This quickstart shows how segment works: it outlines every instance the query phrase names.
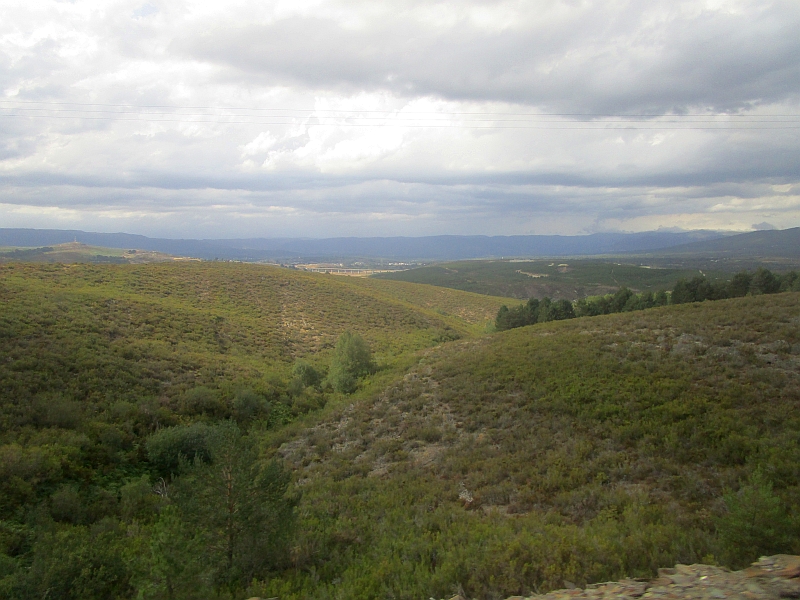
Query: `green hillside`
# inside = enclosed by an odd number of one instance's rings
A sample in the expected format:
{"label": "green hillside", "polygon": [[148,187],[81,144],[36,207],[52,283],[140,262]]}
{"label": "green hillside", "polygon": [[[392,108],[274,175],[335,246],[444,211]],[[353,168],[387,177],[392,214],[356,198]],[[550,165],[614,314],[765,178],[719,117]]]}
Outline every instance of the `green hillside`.
{"label": "green hillside", "polygon": [[371,278],[354,278],[353,285],[362,287],[427,310],[431,310],[440,315],[453,317],[475,326],[475,331],[483,331],[486,323],[494,320],[499,305],[516,303],[516,299],[509,297],[490,296],[469,292],[453,293],[453,289],[439,286]]}
{"label": "green hillside", "polygon": [[[375,393],[402,375],[420,350],[473,334],[505,301],[450,290],[436,296],[448,307],[459,306],[465,319],[432,305],[430,292],[393,297],[386,285],[363,285],[353,280],[259,265],[226,263],[168,263],[133,265],[7,263],[0,265],[0,530],[0,597],[23,598],[47,596],[66,598],[161,597],[142,590],[159,585],[158,567],[148,564],[148,545],[184,489],[184,499],[204,494],[202,466],[191,467],[191,460],[210,459],[227,438],[239,455],[256,457],[242,469],[265,469],[281,482],[280,466],[269,467],[258,457],[257,442],[263,431],[280,430],[291,422],[300,427],[306,417]],[[225,584],[208,578],[193,584],[199,597],[211,597],[225,589],[235,590],[246,574]],[[369,347],[360,367],[353,369],[347,351]],[[204,559],[214,552],[197,550],[204,574],[214,572]],[[353,370],[351,380],[340,388],[342,369]],[[182,504],[181,523],[188,523],[190,508]],[[274,557],[269,568],[284,564]],[[255,473],[242,481],[259,481]],[[221,568],[229,577],[236,570]]]}
{"label": "green hillside", "polygon": [[[575,300],[582,297],[613,293],[621,287],[627,287],[636,291],[655,291],[671,288],[680,278],[690,278],[699,274],[698,269],[686,268],[651,268],[645,264],[623,264],[607,261],[571,259],[555,259],[532,261],[462,261],[422,267],[394,273],[375,274],[371,279],[392,280],[426,284],[495,296],[505,296],[520,299],[543,298]],[[713,277],[715,273],[706,273]]]}
{"label": "green hillside", "polygon": [[[0,269],[0,598],[34,598],[409,598],[450,597],[461,586],[470,598],[493,598],[630,575],[650,575],[656,567],[706,559],[737,566],[760,554],[798,550],[800,354],[800,293],[746,297],[535,325],[488,336],[481,333],[507,299],[412,283],[339,277],[252,264],[172,263],[125,265],[5,263]],[[352,387],[339,386],[342,374],[351,376]]]}
{"label": "green hillside", "polygon": [[296,484],[303,493],[294,571],[260,589],[262,595],[279,597],[404,598],[450,597],[460,585],[469,598],[494,598],[564,587],[565,580],[578,584],[652,574],[659,566],[708,561],[739,567],[762,554],[800,550],[797,515],[800,502],[800,294],[790,293],[658,308],[640,312],[535,325],[479,339],[456,342],[431,351],[407,375],[374,398],[346,407],[304,430],[286,430],[273,436],[272,446],[295,470]]}
{"label": "green hillside", "polygon": [[108,248],[88,245],[78,242],[70,242],[51,246],[35,247],[0,247],[0,263],[7,262],[77,263],[120,264],[136,264],[180,260],[173,256],[159,252],[131,249]]}

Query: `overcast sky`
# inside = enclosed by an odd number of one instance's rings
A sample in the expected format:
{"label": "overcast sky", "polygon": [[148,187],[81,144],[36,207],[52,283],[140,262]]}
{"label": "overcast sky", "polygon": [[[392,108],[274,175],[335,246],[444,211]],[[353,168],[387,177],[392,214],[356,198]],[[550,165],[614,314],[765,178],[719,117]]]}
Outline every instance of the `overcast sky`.
{"label": "overcast sky", "polygon": [[316,237],[385,235],[579,233],[667,228],[747,230],[800,225],[800,2],[736,1],[468,1],[292,0],[240,2],[136,1],[4,1],[0,13],[0,227],[66,228],[172,237]]}

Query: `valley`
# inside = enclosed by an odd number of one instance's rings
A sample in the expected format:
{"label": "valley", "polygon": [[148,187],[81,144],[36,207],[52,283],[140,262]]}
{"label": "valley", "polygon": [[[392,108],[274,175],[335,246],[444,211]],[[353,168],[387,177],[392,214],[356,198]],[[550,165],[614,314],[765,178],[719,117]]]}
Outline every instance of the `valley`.
{"label": "valley", "polygon": [[[54,595],[65,598],[448,598],[460,590],[469,598],[501,598],[626,577],[651,577],[659,567],[701,562],[738,568],[766,553],[797,552],[800,376],[800,293],[790,292],[664,306],[631,312],[545,322],[491,334],[499,307],[519,303],[512,298],[377,277],[339,277],[257,264],[173,261],[144,264],[41,263],[11,262],[0,267],[0,595],[11,599]],[[570,261],[505,263],[528,282],[562,276],[603,278],[611,273],[595,263],[570,272]],[[679,274],[639,268],[619,274],[656,289]],[[239,482],[224,493],[225,472]]]}

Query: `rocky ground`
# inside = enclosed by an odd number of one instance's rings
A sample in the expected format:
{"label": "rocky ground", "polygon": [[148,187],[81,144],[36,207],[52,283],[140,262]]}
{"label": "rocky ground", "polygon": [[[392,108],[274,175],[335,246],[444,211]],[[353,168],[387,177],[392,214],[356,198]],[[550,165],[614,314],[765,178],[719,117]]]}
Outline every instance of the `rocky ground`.
{"label": "rocky ground", "polygon": [[[764,557],[747,569],[733,572],[724,568],[700,564],[690,565],[677,565],[673,568],[660,569],[658,578],[651,580],[626,580],[588,585],[585,589],[573,588],[559,590],[526,598],[515,596],[507,600],[560,600],[647,599],[652,598],[714,600],[730,598],[740,600],[776,600],[784,598],[800,598],[800,556],[779,555],[770,557]],[[450,600],[467,600],[458,595]]]}

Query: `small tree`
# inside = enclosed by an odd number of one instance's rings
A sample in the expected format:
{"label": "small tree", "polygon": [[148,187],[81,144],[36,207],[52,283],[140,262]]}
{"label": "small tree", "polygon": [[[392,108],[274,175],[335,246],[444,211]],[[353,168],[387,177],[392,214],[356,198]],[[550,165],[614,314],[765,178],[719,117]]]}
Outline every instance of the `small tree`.
{"label": "small tree", "polygon": [[780,289],[780,280],[768,269],[761,267],[753,274],[750,285],[750,292],[753,294],[768,294],[777,293]]}
{"label": "small tree", "polygon": [[759,468],[752,473],[747,482],[741,486],[738,492],[729,492],[723,496],[726,512],[717,521],[717,530],[723,559],[732,567],[744,566],[761,556],[788,550],[791,532],[791,523],[781,500],[773,491],[772,485]]}
{"label": "small tree", "polygon": [[625,309],[626,305],[635,294],[629,289],[625,287],[621,287],[614,295],[610,303],[610,312],[615,313],[621,312]]}
{"label": "small tree", "polygon": [[741,297],[746,296],[750,289],[752,279],[752,275],[745,271],[741,271],[734,276],[728,286],[730,295],[733,297]]}
{"label": "small tree", "polygon": [[182,519],[196,535],[207,572],[218,589],[225,590],[233,596],[254,578],[262,577],[285,561],[288,554],[288,545],[293,528],[296,499],[286,496],[291,475],[276,462],[261,462],[255,443],[241,432],[234,422],[227,422],[216,427],[209,446],[211,461],[207,463],[196,460],[176,484],[176,502]]}
{"label": "small tree", "polygon": [[550,307],[550,320],[562,320],[575,318],[575,315],[572,303],[565,299],[561,299],[552,303]]}
{"label": "small tree", "polygon": [[672,291],[671,298],[671,304],[679,304],[692,302],[696,301],[696,295],[695,290],[691,288],[690,283],[684,278],[677,281]]}
{"label": "small tree", "polygon": [[352,393],[356,388],[358,378],[373,372],[375,369],[370,348],[364,339],[356,333],[345,331],[338,339],[329,371],[328,381],[335,390],[344,393]]}
{"label": "small tree", "polygon": [[162,509],[158,519],[149,530],[149,546],[130,549],[133,555],[133,562],[141,572],[135,576],[135,584],[139,591],[139,598],[150,600],[199,600],[213,595],[208,575],[204,567],[200,537],[183,522],[178,511],[174,505],[167,505]]}
{"label": "small tree", "polygon": [[293,368],[293,377],[304,387],[316,387],[320,384],[321,380],[319,372],[308,362],[302,359],[299,359],[295,361]]}

